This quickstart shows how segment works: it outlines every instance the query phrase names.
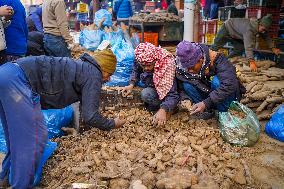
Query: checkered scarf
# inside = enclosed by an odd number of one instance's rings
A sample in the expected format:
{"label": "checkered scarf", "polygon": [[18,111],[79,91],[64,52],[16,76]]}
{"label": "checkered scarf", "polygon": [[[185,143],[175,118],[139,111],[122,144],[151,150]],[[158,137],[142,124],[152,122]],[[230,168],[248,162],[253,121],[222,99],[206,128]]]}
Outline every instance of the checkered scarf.
{"label": "checkered scarf", "polygon": [[176,68],[174,56],[166,50],[161,48],[162,47],[155,47],[153,44],[149,43],[141,43],[136,47],[135,52],[135,57],[137,61],[140,65],[148,65],[155,64],[154,68],[153,81],[158,94],[160,100],[164,99],[164,98],[170,90],[172,87],[175,75]]}

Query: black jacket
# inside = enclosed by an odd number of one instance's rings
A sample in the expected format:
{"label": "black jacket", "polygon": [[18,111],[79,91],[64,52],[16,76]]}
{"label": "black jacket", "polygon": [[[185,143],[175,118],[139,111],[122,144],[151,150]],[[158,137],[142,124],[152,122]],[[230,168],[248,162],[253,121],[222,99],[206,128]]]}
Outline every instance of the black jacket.
{"label": "black jacket", "polygon": [[33,91],[39,94],[41,99],[41,105],[43,109],[56,108],[62,108],[80,100],[82,107],[82,116],[85,123],[103,130],[109,130],[114,128],[114,120],[110,120],[105,118],[100,114],[99,109],[101,89],[103,81],[102,80],[102,75],[100,67],[92,57],[85,53],[79,60],[74,60],[70,58],[64,57],[34,56],[18,59],[16,62],[24,71]]}

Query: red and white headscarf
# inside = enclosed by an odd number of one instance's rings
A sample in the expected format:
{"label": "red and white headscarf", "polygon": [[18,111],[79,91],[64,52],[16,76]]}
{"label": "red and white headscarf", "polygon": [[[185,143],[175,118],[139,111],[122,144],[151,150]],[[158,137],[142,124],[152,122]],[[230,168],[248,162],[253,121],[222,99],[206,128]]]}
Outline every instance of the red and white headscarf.
{"label": "red and white headscarf", "polygon": [[155,47],[153,44],[145,42],[147,43],[141,43],[136,47],[135,52],[135,57],[137,61],[140,65],[149,65],[154,64],[154,69],[153,80],[155,88],[157,91],[160,100],[161,100],[165,97],[172,87],[175,75],[176,68],[174,56],[166,50],[160,47]]}

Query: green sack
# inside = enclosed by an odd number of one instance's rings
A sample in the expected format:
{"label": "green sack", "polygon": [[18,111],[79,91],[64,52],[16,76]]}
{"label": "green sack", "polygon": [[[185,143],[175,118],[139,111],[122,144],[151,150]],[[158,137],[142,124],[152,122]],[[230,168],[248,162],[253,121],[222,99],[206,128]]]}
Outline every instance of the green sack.
{"label": "green sack", "polygon": [[221,133],[222,138],[227,142],[233,145],[240,146],[252,146],[258,141],[260,132],[260,124],[257,118],[257,117],[253,111],[244,105],[238,102],[234,101],[233,101],[230,106],[228,112],[219,112],[218,116],[219,118],[219,125]]}

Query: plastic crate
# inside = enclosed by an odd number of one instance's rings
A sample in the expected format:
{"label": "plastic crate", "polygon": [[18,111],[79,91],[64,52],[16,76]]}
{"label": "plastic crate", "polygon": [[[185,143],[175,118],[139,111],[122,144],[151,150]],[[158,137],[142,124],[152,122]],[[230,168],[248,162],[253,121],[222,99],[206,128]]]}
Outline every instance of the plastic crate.
{"label": "plastic crate", "polygon": [[281,4],[281,0],[247,0],[247,3],[248,7],[256,6],[260,6],[274,8],[280,8]]}
{"label": "plastic crate", "polygon": [[[152,45],[158,46],[158,33],[148,32],[144,32],[144,42],[148,42],[154,44]],[[142,41],[142,33],[138,33],[141,43]]]}
{"label": "plastic crate", "polygon": [[205,37],[205,43],[209,45],[213,44],[215,36],[215,34],[206,34]]}
{"label": "plastic crate", "polygon": [[206,34],[216,34],[217,32],[217,22],[218,20],[216,19],[214,20],[206,20],[205,23],[205,28]]}

